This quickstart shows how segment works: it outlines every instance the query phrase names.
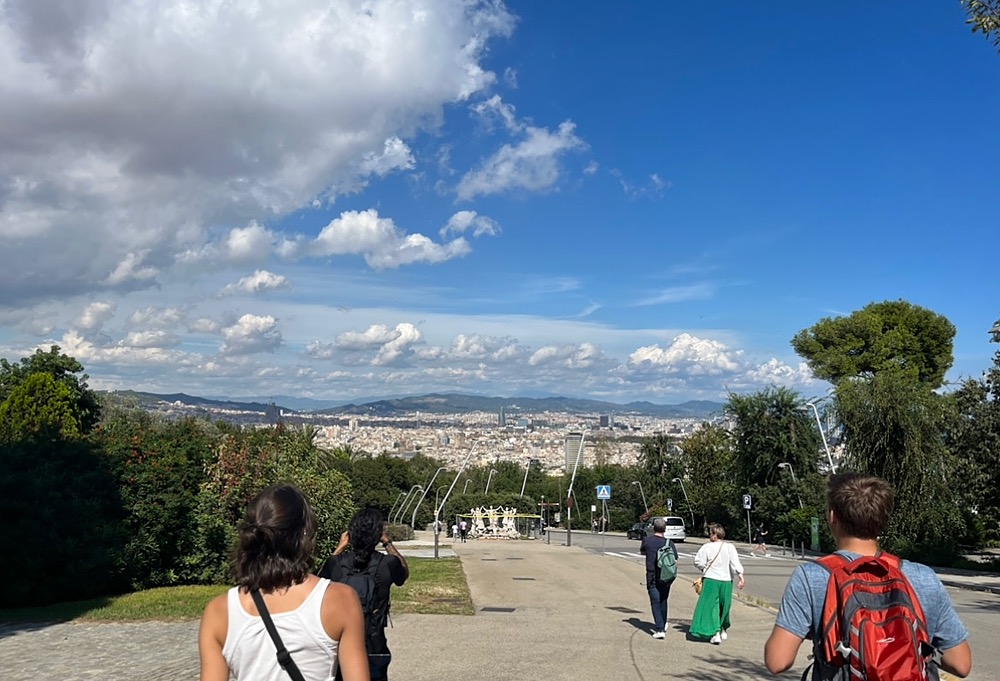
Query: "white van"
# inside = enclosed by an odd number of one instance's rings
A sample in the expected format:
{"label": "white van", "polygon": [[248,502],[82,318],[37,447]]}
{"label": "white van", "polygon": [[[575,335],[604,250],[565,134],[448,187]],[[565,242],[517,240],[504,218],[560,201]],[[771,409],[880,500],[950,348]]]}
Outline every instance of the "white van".
{"label": "white van", "polygon": [[[667,516],[662,518],[666,524],[665,537],[676,542],[684,542],[686,539],[686,530],[683,517]],[[646,536],[653,535],[652,523],[658,517],[651,517],[647,523],[646,528]]]}

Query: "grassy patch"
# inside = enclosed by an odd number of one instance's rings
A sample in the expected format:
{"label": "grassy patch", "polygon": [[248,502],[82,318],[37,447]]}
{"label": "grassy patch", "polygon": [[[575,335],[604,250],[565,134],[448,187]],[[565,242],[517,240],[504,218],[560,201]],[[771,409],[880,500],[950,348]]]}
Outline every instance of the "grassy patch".
{"label": "grassy patch", "polygon": [[117,596],[38,607],[0,610],[0,622],[46,622],[75,620],[90,621],[120,621],[181,620],[198,618],[208,601],[227,590],[227,586],[184,586],[159,588]]}
{"label": "grassy patch", "polygon": [[404,587],[392,588],[392,613],[443,614],[473,615],[474,609],[461,561],[457,558],[406,558],[411,574]]}
{"label": "grassy patch", "polygon": [[[216,585],[212,586],[184,586],[159,588],[123,595],[30,608],[0,609],[0,623],[83,621],[115,621],[182,620],[199,618],[208,601],[227,590],[227,586]],[[474,611],[468,587],[460,560],[456,558],[407,558],[411,576],[402,588],[392,587],[392,609],[393,613],[449,614],[472,615]]]}

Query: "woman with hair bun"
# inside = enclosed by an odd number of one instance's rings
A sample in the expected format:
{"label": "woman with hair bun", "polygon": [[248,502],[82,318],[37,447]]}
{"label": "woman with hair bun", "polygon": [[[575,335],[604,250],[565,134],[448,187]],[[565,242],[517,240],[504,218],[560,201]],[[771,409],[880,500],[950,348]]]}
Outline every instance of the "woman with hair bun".
{"label": "woman with hair bun", "polygon": [[289,673],[279,665],[276,647],[255,604],[252,592],[258,591],[279,635],[293,662],[307,681],[330,681],[340,668],[344,681],[370,681],[364,638],[364,623],[358,596],[350,587],[311,574],[317,525],[315,513],[302,493],[292,485],[265,488],[249,504],[240,530],[234,565],[237,586],[211,601],[205,608],[199,633],[201,681],[228,681],[231,674],[239,681],[290,681]]}

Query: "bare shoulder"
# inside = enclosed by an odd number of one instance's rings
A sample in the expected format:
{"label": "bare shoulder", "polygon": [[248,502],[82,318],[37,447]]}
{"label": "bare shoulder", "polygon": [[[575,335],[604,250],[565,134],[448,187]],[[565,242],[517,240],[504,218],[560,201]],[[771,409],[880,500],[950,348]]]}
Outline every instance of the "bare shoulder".
{"label": "bare shoulder", "polygon": [[215,597],[209,601],[204,610],[204,618],[213,620],[220,617],[225,621],[228,619],[228,592]]}
{"label": "bare shoulder", "polygon": [[330,581],[327,586],[324,598],[324,603],[335,604],[343,604],[344,602],[357,601],[358,597],[357,592],[351,587],[346,584]]}
{"label": "bare shoulder", "polygon": [[213,640],[221,647],[225,640],[228,628],[228,592],[216,597],[209,601],[203,612],[200,630],[200,638],[203,643],[208,640]]}

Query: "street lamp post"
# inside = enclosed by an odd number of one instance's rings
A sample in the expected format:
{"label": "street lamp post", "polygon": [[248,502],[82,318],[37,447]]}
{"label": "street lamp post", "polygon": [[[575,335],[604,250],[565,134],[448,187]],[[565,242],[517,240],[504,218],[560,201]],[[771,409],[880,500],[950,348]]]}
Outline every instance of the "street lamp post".
{"label": "street lamp post", "polygon": [[[477,440],[464,460],[460,468],[454,478],[440,505],[436,506],[434,514],[435,518],[435,526],[439,520],[441,508],[445,504],[459,478],[462,474],[475,451],[478,446],[483,440]],[[434,553],[435,560],[439,557],[439,551],[438,534],[435,534]],[[467,480],[466,486],[469,484]]]}
{"label": "street lamp post", "polygon": [[822,424],[816,405],[812,402],[806,402],[805,404],[811,409],[815,417],[818,429],[821,436],[824,449],[828,459],[831,473],[835,474],[837,472],[828,444]]}
{"label": "street lamp post", "polygon": [[638,485],[639,487],[643,502],[644,509],[644,513],[649,509],[644,493],[641,481],[634,481],[631,483],[633,486]]}
{"label": "street lamp post", "polygon": [[586,433],[581,433],[580,441],[578,446],[578,450],[574,464],[573,471],[567,492],[567,546],[571,546],[572,536],[572,524],[571,520],[573,500],[573,486],[579,465],[579,461],[583,450]]}
{"label": "street lamp post", "polygon": [[530,472],[531,461],[530,458],[526,466],[526,470],[522,484],[521,493],[520,491],[520,496],[523,497],[525,492],[526,484],[529,472]]}
{"label": "street lamp post", "polygon": [[[436,511],[439,507],[438,501],[440,490],[444,488],[445,484],[436,488],[435,493],[435,500],[434,507]],[[435,515],[434,528],[435,535],[439,533],[439,520],[436,513]]]}
{"label": "street lamp post", "polygon": [[397,505],[402,497],[404,496],[405,492],[400,492],[398,495],[387,516],[387,518],[391,519],[393,515]]}
{"label": "street lamp post", "polygon": [[[405,505],[408,501],[411,495],[415,489],[419,488],[419,484],[412,486],[404,498],[402,503]],[[403,506],[401,505],[398,511],[395,516],[390,515],[390,523],[395,523],[399,516],[402,510]]]}
{"label": "street lamp post", "polygon": [[401,508],[396,517],[396,522],[399,522],[404,516],[409,507],[411,500],[416,498],[415,490],[425,491],[421,485],[418,484],[411,488],[412,496],[408,495],[404,500],[403,506]]}
{"label": "street lamp post", "polygon": [[424,488],[419,500],[415,506],[414,505],[411,521],[411,526],[415,528],[416,515],[420,505],[426,496],[429,490],[433,485],[434,482],[441,471],[446,469],[442,466],[437,469],[432,477]]}
{"label": "street lamp post", "polygon": [[797,483],[797,479],[795,475],[794,469],[790,463],[786,462],[782,462],[778,464],[778,469],[788,469],[791,473],[793,480],[793,484],[795,484],[798,501],[800,509],[804,508],[801,496],[798,491]]}
{"label": "street lamp post", "polygon": [[488,479],[486,485],[484,494],[488,494],[489,489],[491,481],[493,475],[497,473],[496,469],[491,469],[488,475]]}
{"label": "street lamp post", "polygon": [[675,477],[671,481],[679,483],[682,489],[682,493],[684,494],[686,504],[688,505],[691,516],[691,520],[692,530],[694,527],[695,523],[693,511],[685,488],[683,482],[680,478]]}

